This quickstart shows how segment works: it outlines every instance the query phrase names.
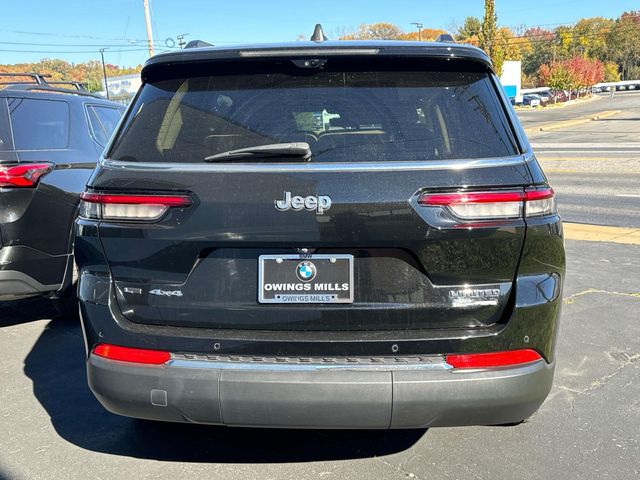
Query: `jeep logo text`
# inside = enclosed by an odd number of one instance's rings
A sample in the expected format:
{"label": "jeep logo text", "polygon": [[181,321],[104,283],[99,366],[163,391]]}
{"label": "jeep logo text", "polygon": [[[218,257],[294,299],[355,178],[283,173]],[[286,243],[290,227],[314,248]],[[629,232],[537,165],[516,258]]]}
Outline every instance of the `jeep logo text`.
{"label": "jeep logo text", "polygon": [[314,211],[318,214],[322,214],[331,207],[332,202],[330,196],[313,196],[311,195],[306,197],[298,196],[293,196],[292,198],[291,192],[284,192],[284,199],[275,201],[275,207],[280,211],[285,211],[291,209],[295,211],[299,211],[305,209],[310,211]]}

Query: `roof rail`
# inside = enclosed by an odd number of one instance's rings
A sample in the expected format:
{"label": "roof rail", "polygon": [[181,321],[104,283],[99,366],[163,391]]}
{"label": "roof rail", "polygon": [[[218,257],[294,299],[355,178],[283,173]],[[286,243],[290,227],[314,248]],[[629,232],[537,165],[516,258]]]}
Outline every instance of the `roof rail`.
{"label": "roof rail", "polygon": [[[27,80],[0,81],[0,86],[6,86],[6,89],[28,91],[41,91],[55,93],[63,93],[89,96],[97,98],[102,98],[90,92],[89,92],[85,83],[74,81],[47,81],[50,75],[46,74],[30,73],[8,73],[0,72],[0,80],[4,77],[26,77],[31,79]],[[68,85],[73,88],[63,88],[64,85]]]}
{"label": "roof rail", "polygon": [[186,44],[185,49],[197,48],[206,47],[210,47],[214,46],[214,45],[202,40],[191,40]]}
{"label": "roof rail", "polygon": [[0,78],[5,77],[29,77],[32,79],[29,81],[0,81],[0,85],[28,84],[46,85],[47,83],[46,78],[50,77],[50,75],[34,73],[10,73],[0,72]]}
{"label": "roof rail", "polygon": [[87,84],[83,82],[71,81],[46,81],[47,85],[69,85],[75,88],[76,90],[81,91],[88,91],[87,86]]}
{"label": "roof rail", "polygon": [[435,41],[437,42],[446,43],[456,43],[456,42],[452,35],[448,33],[443,33],[439,35],[438,36]]}

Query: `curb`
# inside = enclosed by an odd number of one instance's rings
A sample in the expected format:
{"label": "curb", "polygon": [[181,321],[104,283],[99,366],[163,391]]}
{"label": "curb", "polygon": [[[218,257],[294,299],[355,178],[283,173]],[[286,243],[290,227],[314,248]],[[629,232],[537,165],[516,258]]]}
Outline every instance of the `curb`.
{"label": "curb", "polygon": [[589,241],[596,242],[606,242],[635,245],[640,245],[640,228],[616,227],[564,222],[563,225],[565,240]]}
{"label": "curb", "polygon": [[549,131],[558,129],[582,124],[601,119],[610,117],[622,113],[622,110],[612,110],[608,111],[604,111],[595,115],[591,115],[574,119],[541,125],[537,127],[526,128],[524,133],[532,133],[540,131]]}

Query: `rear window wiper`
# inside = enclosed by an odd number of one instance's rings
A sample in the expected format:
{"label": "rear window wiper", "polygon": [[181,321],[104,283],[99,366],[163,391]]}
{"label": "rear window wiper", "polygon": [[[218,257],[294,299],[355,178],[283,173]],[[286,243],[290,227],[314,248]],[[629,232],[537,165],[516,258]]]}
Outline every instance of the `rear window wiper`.
{"label": "rear window wiper", "polygon": [[289,143],[281,143],[261,145],[232,150],[208,156],[204,158],[204,162],[221,162],[252,158],[283,160],[295,159],[301,161],[309,161],[311,157],[311,150],[309,144],[305,142],[291,142]]}

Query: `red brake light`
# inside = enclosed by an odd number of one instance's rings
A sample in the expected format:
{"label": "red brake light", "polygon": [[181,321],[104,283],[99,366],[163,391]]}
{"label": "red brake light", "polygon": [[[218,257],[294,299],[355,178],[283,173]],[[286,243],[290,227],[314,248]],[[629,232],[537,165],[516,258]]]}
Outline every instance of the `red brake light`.
{"label": "red brake light", "polygon": [[446,363],[455,368],[485,368],[517,365],[532,362],[542,359],[539,353],[530,349],[517,350],[487,353],[446,355]]}
{"label": "red brake light", "polygon": [[161,365],[169,361],[171,357],[169,352],[157,350],[142,349],[118,346],[107,344],[99,344],[93,349],[93,354],[97,356],[112,360],[135,363],[155,365]]}
{"label": "red brake light", "polygon": [[457,205],[471,203],[517,202],[522,201],[524,197],[524,193],[515,191],[511,192],[501,192],[461,192],[451,193],[429,194],[424,194],[419,197],[418,203],[422,205],[433,206],[444,206]]}
{"label": "red brake light", "polygon": [[186,207],[192,204],[190,197],[183,195],[133,195],[113,194],[85,193],[80,194],[83,201],[104,204],[117,204],[122,205],[126,204],[137,205],[156,205],[170,207]]}
{"label": "red brake light", "polygon": [[147,221],[156,220],[163,216],[169,208],[186,208],[192,204],[192,199],[187,195],[139,195],[117,194],[87,193],[81,193],[80,214],[82,218],[113,220],[132,220]]}
{"label": "red brake light", "polygon": [[529,190],[525,191],[525,201],[534,201],[546,199],[554,197],[554,192],[552,188],[541,188],[543,189]]}
{"label": "red brake light", "polygon": [[467,221],[504,219],[555,214],[556,210],[554,191],[548,187],[538,189],[533,189],[506,191],[479,191],[461,192],[427,193],[421,194],[418,198],[417,203],[422,206],[433,207],[440,207],[446,209],[460,220]]}
{"label": "red brake light", "polygon": [[22,164],[11,166],[0,166],[0,187],[32,187],[36,186],[40,178],[52,169],[52,164],[42,162],[44,163],[26,164]]}

